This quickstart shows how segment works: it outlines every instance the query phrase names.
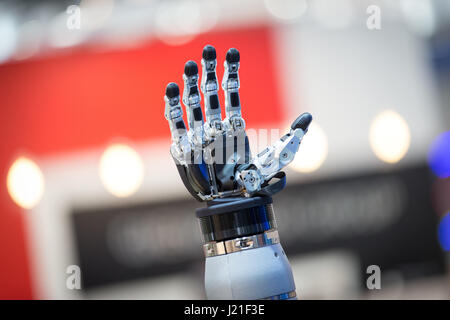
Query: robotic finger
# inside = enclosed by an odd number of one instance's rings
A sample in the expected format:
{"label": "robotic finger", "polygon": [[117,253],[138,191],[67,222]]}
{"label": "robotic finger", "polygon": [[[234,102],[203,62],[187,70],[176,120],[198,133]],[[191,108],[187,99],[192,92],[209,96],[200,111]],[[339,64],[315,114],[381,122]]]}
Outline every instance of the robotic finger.
{"label": "robotic finger", "polygon": [[177,84],[172,82],[167,85],[164,99],[165,101],[165,118],[168,120],[172,138],[171,153],[173,158],[179,163],[185,165],[190,161],[191,151],[191,144],[188,139],[187,130],[183,118],[183,111],[180,102],[179,88]]}
{"label": "robotic finger", "polygon": [[206,115],[205,132],[207,136],[207,139],[211,140],[222,134],[223,129],[220,105],[218,95],[218,84],[216,72],[216,67],[217,63],[216,56],[216,49],[212,46],[206,45],[203,50],[201,63],[202,65],[202,71],[201,90],[204,96],[205,114]]}
{"label": "robotic finger", "polygon": [[[165,102],[165,117],[168,121],[172,137],[171,154],[175,162],[182,181],[190,193],[199,201],[204,201],[205,197],[204,195],[209,193],[210,185],[209,187],[208,178],[203,169],[204,164],[200,163],[196,163],[194,149],[194,143],[189,138],[187,130],[183,120],[183,111],[180,103],[179,86],[175,83],[169,83],[166,88],[166,93],[164,98]],[[201,159],[201,151],[200,156]]]}
{"label": "robotic finger", "polygon": [[222,87],[225,93],[225,102],[226,118],[224,121],[228,135],[235,133],[236,132],[240,132],[245,130],[245,123],[241,115],[241,107],[239,95],[239,89],[240,85],[238,72],[240,64],[240,55],[238,49],[230,48],[226,55],[226,60],[224,63],[225,70],[222,82]]}
{"label": "robotic finger", "polygon": [[185,65],[183,77],[184,83],[183,102],[186,107],[189,130],[188,134],[189,138],[193,143],[195,147],[201,150],[204,138],[203,135],[203,116],[200,103],[201,97],[198,88],[198,79],[199,77],[197,64],[193,61],[188,61]]}

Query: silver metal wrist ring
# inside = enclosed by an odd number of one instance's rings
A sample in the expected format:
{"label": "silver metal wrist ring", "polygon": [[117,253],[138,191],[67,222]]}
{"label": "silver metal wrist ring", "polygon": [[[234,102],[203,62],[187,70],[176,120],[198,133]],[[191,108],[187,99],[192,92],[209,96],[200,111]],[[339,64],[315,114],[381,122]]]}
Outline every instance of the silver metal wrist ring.
{"label": "silver metal wrist ring", "polygon": [[222,241],[217,241],[209,242],[203,245],[203,250],[206,257],[210,257],[232,253],[247,250],[259,248],[276,244],[280,243],[278,232],[276,229],[272,229],[264,232],[264,233],[248,236]]}

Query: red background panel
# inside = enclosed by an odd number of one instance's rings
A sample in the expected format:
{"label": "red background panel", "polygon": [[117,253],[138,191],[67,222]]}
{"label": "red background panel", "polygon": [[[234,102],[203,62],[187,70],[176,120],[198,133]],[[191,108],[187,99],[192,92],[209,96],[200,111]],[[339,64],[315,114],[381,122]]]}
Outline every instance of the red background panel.
{"label": "red background panel", "polygon": [[[170,46],[158,41],[147,42],[133,49],[101,52],[90,47],[85,47],[72,51],[61,52],[55,55],[19,63],[11,63],[0,66],[0,134],[2,138],[0,146],[0,255],[0,298],[33,298],[27,254],[25,233],[20,209],[12,202],[6,191],[6,175],[8,167],[17,155],[21,153],[38,157],[101,146],[118,136],[136,141],[170,137],[167,123],[163,115],[164,106],[163,97],[166,84],[171,81],[177,82],[182,90],[182,75],[185,61],[192,58],[200,65],[202,49],[207,43],[216,46],[218,57],[218,77],[220,81],[223,74],[223,61],[228,48],[237,47],[241,55],[241,67],[240,71],[242,112],[248,127],[256,127],[276,125],[282,121],[282,109],[279,105],[279,92],[270,29],[264,26],[250,29],[216,32],[200,35],[186,45]],[[222,112],[225,101],[221,95]]]}

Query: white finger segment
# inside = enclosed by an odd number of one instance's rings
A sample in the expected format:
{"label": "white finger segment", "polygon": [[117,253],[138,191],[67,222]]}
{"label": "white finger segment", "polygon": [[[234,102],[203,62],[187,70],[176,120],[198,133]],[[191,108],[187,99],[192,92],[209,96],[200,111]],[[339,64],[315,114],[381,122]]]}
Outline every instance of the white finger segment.
{"label": "white finger segment", "polygon": [[218,82],[216,72],[216,64],[217,66],[216,53],[214,47],[207,45],[203,50],[202,58],[201,62],[202,66],[202,72],[201,89],[204,96],[205,114],[206,117],[205,130],[210,140],[221,134],[223,130],[220,105],[218,97]]}
{"label": "white finger segment", "polygon": [[165,104],[165,118],[168,120],[172,138],[171,154],[180,163],[185,164],[191,152],[191,146],[188,139],[186,127],[183,120],[183,112],[180,104],[179,87],[174,83],[170,83],[166,88],[166,95],[164,96]]}
{"label": "white finger segment", "polygon": [[225,122],[228,127],[227,129],[233,131],[243,131],[245,128],[245,123],[241,115],[241,107],[239,95],[239,75],[238,75],[240,56],[238,50],[232,48],[227,52],[226,59],[224,63],[225,70],[222,82],[222,87],[225,93],[225,105],[226,117]]}
{"label": "white finger segment", "polygon": [[197,64],[193,61],[188,61],[185,66],[185,71],[183,75],[184,84],[183,101],[186,107],[189,130],[188,136],[195,145],[200,147],[203,143],[203,116],[200,103],[201,97],[198,88],[198,69]]}

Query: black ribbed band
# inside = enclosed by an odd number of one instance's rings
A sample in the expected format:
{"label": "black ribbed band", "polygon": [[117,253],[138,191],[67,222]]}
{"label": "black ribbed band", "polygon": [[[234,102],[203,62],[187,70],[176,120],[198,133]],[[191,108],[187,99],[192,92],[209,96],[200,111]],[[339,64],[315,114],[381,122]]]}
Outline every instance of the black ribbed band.
{"label": "black ribbed band", "polygon": [[201,230],[204,243],[212,241],[222,241],[262,233],[268,230],[277,228],[273,210],[271,197],[255,197],[253,198],[229,198],[213,200],[209,203],[207,208],[197,209],[196,213],[199,220]]}

